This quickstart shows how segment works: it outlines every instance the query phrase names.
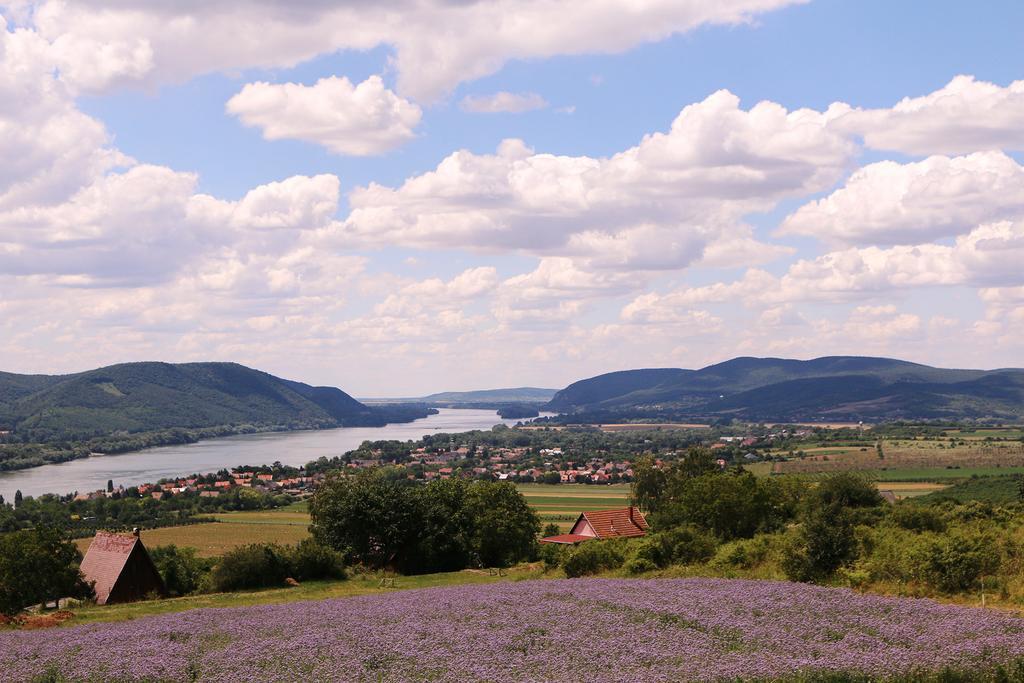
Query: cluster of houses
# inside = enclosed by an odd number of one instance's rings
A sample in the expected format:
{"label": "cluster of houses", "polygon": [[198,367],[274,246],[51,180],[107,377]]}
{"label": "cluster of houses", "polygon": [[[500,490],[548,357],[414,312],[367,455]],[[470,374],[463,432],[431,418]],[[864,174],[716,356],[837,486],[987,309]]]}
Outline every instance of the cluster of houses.
{"label": "cluster of houses", "polygon": [[[195,492],[201,497],[214,497],[237,488],[247,488],[265,492],[289,494],[300,498],[309,496],[318,481],[322,480],[325,475],[319,473],[308,476],[280,476],[270,473],[262,473],[239,470],[231,470],[227,474],[181,477],[174,480],[157,483],[147,483],[134,487],[140,496],[149,496],[158,500],[167,495]],[[130,491],[123,486],[111,487],[106,489],[77,494],[73,500],[89,500],[106,497],[122,497]]]}

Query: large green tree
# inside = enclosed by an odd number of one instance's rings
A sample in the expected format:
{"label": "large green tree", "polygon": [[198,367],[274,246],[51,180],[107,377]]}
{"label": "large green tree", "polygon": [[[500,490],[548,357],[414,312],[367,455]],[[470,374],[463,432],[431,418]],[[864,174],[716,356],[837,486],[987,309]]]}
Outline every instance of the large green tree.
{"label": "large green tree", "polygon": [[319,486],[310,504],[311,532],[318,541],[343,553],[348,561],[379,567],[403,564],[417,521],[418,507],[414,485],[394,470],[382,468],[362,471],[354,476],[332,475]]}
{"label": "large green tree", "polygon": [[539,519],[513,484],[453,479],[422,484],[407,479],[403,471],[384,468],[362,472],[353,476],[334,475],[319,487],[311,503],[312,531],[317,540],[344,553],[348,561],[375,567],[390,566],[407,573],[457,570],[470,566],[504,566],[533,557],[536,553],[536,537],[540,529]]}
{"label": "large green tree", "polygon": [[537,550],[537,536],[541,529],[541,522],[524,497],[513,484],[506,482],[476,482],[470,487],[467,502],[468,513],[473,522],[473,546],[478,560],[483,566],[502,567],[533,558]]}
{"label": "large green tree", "polygon": [[64,597],[82,598],[92,594],[92,589],[82,578],[79,568],[81,554],[75,546],[64,538],[58,530],[46,526],[34,529],[18,531],[0,536],[0,613],[15,614],[28,606]]}

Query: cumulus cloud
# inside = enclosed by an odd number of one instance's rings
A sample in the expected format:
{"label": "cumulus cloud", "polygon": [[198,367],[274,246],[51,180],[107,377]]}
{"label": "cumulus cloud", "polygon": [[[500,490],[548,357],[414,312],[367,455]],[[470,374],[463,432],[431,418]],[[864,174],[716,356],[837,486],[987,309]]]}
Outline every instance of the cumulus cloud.
{"label": "cumulus cloud", "polygon": [[863,136],[865,144],[873,149],[890,150],[919,155],[942,154],[953,155],[993,149],[1024,150],[1024,80],[1013,82],[1003,87],[960,74],[939,90],[921,97],[905,98],[889,109],[852,109],[835,121],[837,127]]}
{"label": "cumulus cloud", "polygon": [[49,61],[48,46],[35,32],[24,30],[9,30],[5,20],[0,16],[0,160],[0,210],[30,204],[59,202],[65,199],[98,174],[128,162],[127,158],[108,146],[109,137],[103,124],[76,109],[65,86],[51,75],[54,65]]}
{"label": "cumulus cloud", "polygon": [[570,0],[493,0],[469,3],[446,0],[333,3],[318,0],[241,2],[237,0],[155,3],[142,0],[83,0],[69,4],[60,0],[9,3],[8,16],[28,23],[54,46],[54,58],[66,78],[77,86],[97,91],[127,83],[161,83],[186,80],[198,74],[251,67],[289,67],[318,55],[345,49],[365,50],[381,45],[393,46],[401,93],[425,100],[436,98],[460,82],[496,73],[507,61],[564,55],[619,52],[709,24],[738,24],[748,22],[758,15],[805,0],[647,0],[626,5],[616,0],[598,0],[581,4]]}
{"label": "cumulus cloud", "polygon": [[247,126],[259,128],[266,140],[294,139],[318,144],[337,154],[359,156],[375,155],[391,150],[412,139],[422,116],[420,107],[388,90],[379,76],[372,76],[355,86],[346,78],[332,77],[321,79],[311,86],[293,83],[275,84],[264,82],[250,83],[228,101],[226,111],[238,117]]}
{"label": "cumulus cloud", "polygon": [[792,264],[784,274],[776,276],[759,269],[750,269],[738,280],[695,287],[682,287],[667,293],[649,292],[637,297],[622,310],[623,318],[668,316],[673,311],[696,305],[712,303],[730,303],[756,307],[783,305],[799,302],[842,303],[875,296],[885,296],[895,291],[926,287],[967,286],[985,288],[980,291],[994,302],[1017,285],[1024,285],[1024,224],[1023,220],[984,224],[957,238],[952,245],[926,244],[907,246],[851,248],[827,253],[812,259],[802,259]]}
{"label": "cumulus cloud", "polygon": [[1002,152],[988,151],[957,157],[933,156],[919,162],[903,164],[887,161],[870,164],[856,171],[841,188],[824,198],[804,205],[784,220],[778,232],[783,235],[808,235],[830,242],[850,244],[915,244],[961,234],[980,223],[1014,217],[1024,213],[1024,167]]}
{"label": "cumulus cloud", "polygon": [[548,104],[544,98],[535,93],[513,93],[503,91],[490,95],[469,95],[463,98],[459,106],[465,111],[475,113],[519,113],[546,108]]}
{"label": "cumulus cloud", "polygon": [[463,150],[446,157],[435,170],[410,178],[397,188],[374,184],[354,190],[348,198],[352,209],[338,238],[354,244],[402,243],[411,246],[519,250],[544,256],[574,256],[591,262],[591,266],[633,269],[680,268],[700,258],[707,247],[724,236],[754,241],[741,220],[743,214],[772,207],[779,199],[827,188],[838,179],[854,152],[853,145],[827,128],[828,114],[807,110],[787,111],[776,103],[762,102],[747,110],[740,109],[738,98],[724,90],[683,109],[667,132],[648,135],[637,145],[608,158],[558,156],[534,152],[519,140],[505,140],[494,155],[479,155]]}

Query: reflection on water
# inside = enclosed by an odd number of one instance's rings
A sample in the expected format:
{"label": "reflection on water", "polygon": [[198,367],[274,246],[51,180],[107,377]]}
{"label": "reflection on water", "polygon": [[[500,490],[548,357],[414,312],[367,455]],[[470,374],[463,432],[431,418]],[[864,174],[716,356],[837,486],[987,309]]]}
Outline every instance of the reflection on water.
{"label": "reflection on water", "polygon": [[94,457],[19,471],[0,474],[0,495],[10,502],[18,489],[27,497],[49,492],[91,491],[104,488],[108,479],[119,485],[129,486],[197,472],[210,472],[241,465],[271,464],[276,461],[289,465],[303,465],[322,456],[332,457],[353,449],[365,440],[415,440],[433,432],[459,432],[490,428],[498,423],[515,424],[518,420],[502,420],[494,410],[441,409],[439,413],[408,423],[368,427],[242,435],[201,441],[191,444],[161,447],[127,454]]}

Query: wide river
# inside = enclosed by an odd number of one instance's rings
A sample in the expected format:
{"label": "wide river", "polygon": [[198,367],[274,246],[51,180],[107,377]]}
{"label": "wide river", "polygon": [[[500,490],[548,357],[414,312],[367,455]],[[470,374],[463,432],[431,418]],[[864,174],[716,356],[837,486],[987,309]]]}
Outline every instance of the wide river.
{"label": "wide river", "polygon": [[0,495],[11,502],[17,489],[27,496],[37,496],[44,493],[86,492],[104,488],[109,478],[117,485],[129,486],[194,473],[205,473],[241,465],[270,464],[277,461],[287,465],[303,465],[322,456],[333,457],[356,448],[365,440],[417,440],[427,434],[438,432],[454,433],[489,428],[501,423],[512,425],[520,420],[501,420],[495,411],[464,409],[440,409],[440,413],[407,423],[391,424],[381,427],[349,428],[252,434],[205,440],[190,444],[161,447],[117,455],[98,456],[0,474]]}

